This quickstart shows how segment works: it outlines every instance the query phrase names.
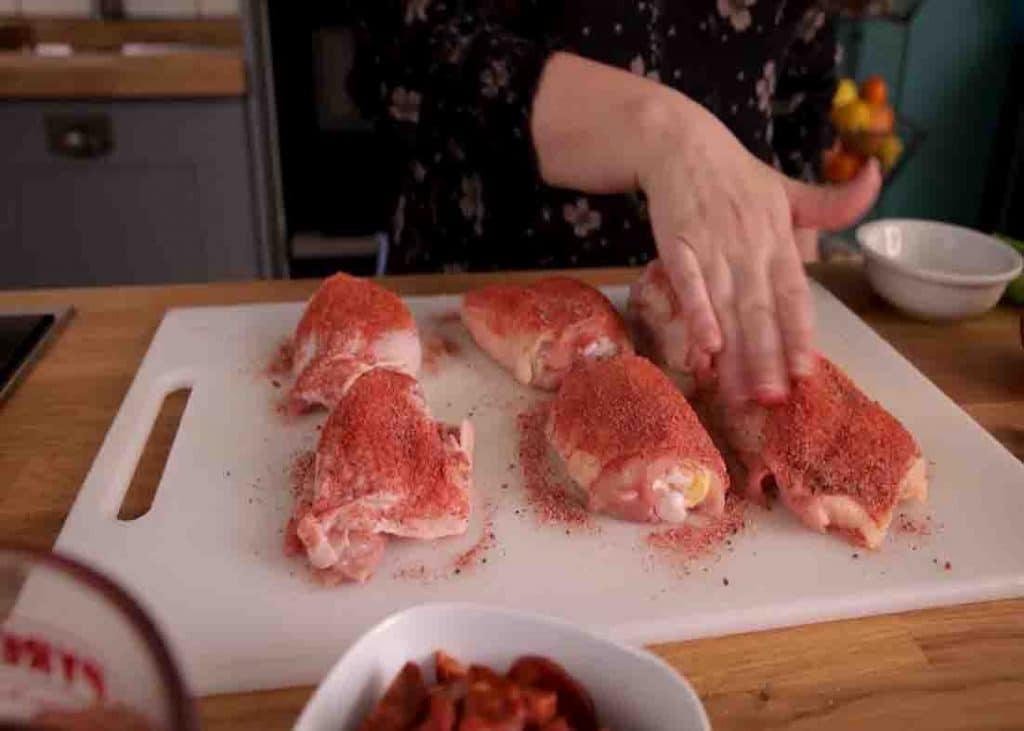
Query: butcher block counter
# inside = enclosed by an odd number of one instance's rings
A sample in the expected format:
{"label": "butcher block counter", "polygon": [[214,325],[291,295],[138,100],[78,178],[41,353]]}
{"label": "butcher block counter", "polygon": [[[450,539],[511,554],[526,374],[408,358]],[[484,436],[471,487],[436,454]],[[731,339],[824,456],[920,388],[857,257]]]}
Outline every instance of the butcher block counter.
{"label": "butcher block counter", "polygon": [[[245,96],[247,85],[241,25],[237,18],[151,21],[111,21],[84,19],[38,18],[0,19],[0,99],[146,99],[231,98]],[[75,52],[57,56],[23,52],[18,46],[36,44],[65,46]]]}
{"label": "butcher block counter", "polygon": [[[924,729],[1024,728],[1024,599],[963,606],[663,645],[651,648],[691,680],[707,707],[715,729],[919,728]],[[169,307],[302,300],[315,289],[315,280],[154,287],[0,292],[0,310],[71,304],[78,312],[0,412],[0,537],[39,547],[50,548],[164,313]],[[1003,307],[976,320],[950,325],[914,323],[895,313],[872,294],[858,269],[845,263],[813,267],[811,274],[841,299],[1020,459],[1024,457],[1024,356],[1019,332],[1020,310]],[[199,702],[204,729],[289,729],[312,689],[291,689],[203,698]],[[403,295],[457,292],[492,281],[526,279],[537,274],[417,276],[384,280]],[[579,272],[593,284],[625,283],[636,275],[627,269]],[[157,427],[150,446],[154,453],[167,452],[174,431]],[[984,465],[978,465],[978,479],[984,479]]]}

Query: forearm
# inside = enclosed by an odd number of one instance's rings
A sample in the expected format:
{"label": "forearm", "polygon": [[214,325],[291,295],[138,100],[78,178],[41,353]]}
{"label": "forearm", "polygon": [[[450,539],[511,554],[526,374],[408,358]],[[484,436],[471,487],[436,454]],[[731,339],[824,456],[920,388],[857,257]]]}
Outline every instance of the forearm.
{"label": "forearm", "polygon": [[685,136],[688,117],[700,108],[679,92],[643,77],[571,54],[559,52],[552,55],[546,62],[532,107],[531,132],[542,177],[547,184],[595,193],[614,193],[638,189],[644,172],[669,136]]}

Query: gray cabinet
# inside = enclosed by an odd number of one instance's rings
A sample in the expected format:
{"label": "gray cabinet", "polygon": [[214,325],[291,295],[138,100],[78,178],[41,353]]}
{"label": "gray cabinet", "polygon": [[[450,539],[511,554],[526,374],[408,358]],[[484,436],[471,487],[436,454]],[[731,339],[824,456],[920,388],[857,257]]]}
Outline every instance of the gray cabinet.
{"label": "gray cabinet", "polygon": [[[0,112],[0,288],[19,287],[205,281],[265,276],[262,263],[267,260],[257,236],[243,100],[200,100],[84,102],[2,102]],[[102,138],[109,129],[109,150],[101,143],[94,155],[75,156],[78,128]]]}

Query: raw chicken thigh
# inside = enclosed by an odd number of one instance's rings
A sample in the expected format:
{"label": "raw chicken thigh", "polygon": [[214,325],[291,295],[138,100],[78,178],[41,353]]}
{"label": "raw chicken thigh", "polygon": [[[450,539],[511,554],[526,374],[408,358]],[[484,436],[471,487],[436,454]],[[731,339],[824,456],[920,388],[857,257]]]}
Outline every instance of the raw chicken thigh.
{"label": "raw chicken thigh", "polygon": [[631,286],[627,311],[627,316],[632,327],[638,352],[670,371],[677,384],[689,397],[695,390],[695,376],[710,376],[711,366],[710,356],[700,351],[691,351],[687,325],[682,315],[678,300],[672,288],[666,271],[661,261],[656,259],[648,264],[637,281]]}
{"label": "raw chicken thigh", "polygon": [[622,319],[605,296],[589,285],[568,277],[548,277],[526,286],[498,284],[471,291],[464,296],[461,312],[462,320],[478,345],[522,383],[549,390],[556,389],[566,374],[578,363],[632,352],[632,347]]}
{"label": "raw chicken thigh", "polygon": [[890,414],[877,403],[867,398],[835,364],[820,355],[813,377],[796,384],[787,403],[771,407],[752,405],[734,407],[712,398],[713,417],[748,470],[747,496],[762,503],[766,501],[765,488],[774,484],[783,503],[806,525],[818,532],[836,532],[855,544],[873,548],[881,544],[892,520],[895,507],[904,500],[927,500],[926,463],[912,435]]}
{"label": "raw chicken thigh", "polygon": [[569,475],[575,480],[589,509],[637,522],[683,522],[691,509],[715,515],[721,514],[729,483],[722,457],[682,394],[654,364],[639,356],[626,355],[582,365],[567,375],[551,407],[546,429],[550,443],[565,462]]}
{"label": "raw chicken thigh", "polygon": [[436,422],[430,416],[417,381],[407,374],[384,368],[374,368],[354,381],[331,413],[323,429],[316,452],[314,475],[306,493],[298,497],[287,543],[292,552],[303,550],[318,576],[328,584],[346,580],[363,581],[371,575],[383,551],[387,535],[418,539],[431,539],[465,533],[470,515],[470,485],[473,433],[468,420],[458,427]]}
{"label": "raw chicken thigh", "polygon": [[631,321],[635,324],[638,334],[637,341],[638,349],[653,360],[673,370],[685,372],[689,370],[688,359],[689,341],[685,322],[682,318],[677,298],[673,292],[665,269],[661,261],[656,259],[648,264],[637,281],[631,286],[628,304],[628,313]]}
{"label": "raw chicken thigh", "polygon": [[293,372],[297,378],[290,395],[291,404],[300,411],[318,404],[330,408],[344,392],[343,384],[350,385],[359,374],[373,367],[386,366],[416,376],[421,366],[421,346],[414,320],[406,305],[398,296],[369,280],[338,273],[326,279],[309,301],[293,337]]}

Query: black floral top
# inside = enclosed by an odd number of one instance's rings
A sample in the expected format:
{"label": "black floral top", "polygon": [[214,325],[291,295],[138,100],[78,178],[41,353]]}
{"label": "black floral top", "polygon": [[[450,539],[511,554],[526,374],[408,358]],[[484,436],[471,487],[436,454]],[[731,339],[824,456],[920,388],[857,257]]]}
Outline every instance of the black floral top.
{"label": "black floral top", "polygon": [[395,218],[388,267],[391,272],[511,269],[639,264],[652,257],[654,249],[641,195],[586,195],[545,185],[540,178],[529,132],[529,108],[545,59],[554,50],[565,50],[660,81],[683,92],[719,117],[752,153],[794,176],[814,179],[820,154],[832,141],[826,114],[834,88],[837,50],[833,28],[814,0],[392,0],[366,0],[361,11],[361,49],[355,77],[364,110],[391,126],[407,152],[407,165]]}

